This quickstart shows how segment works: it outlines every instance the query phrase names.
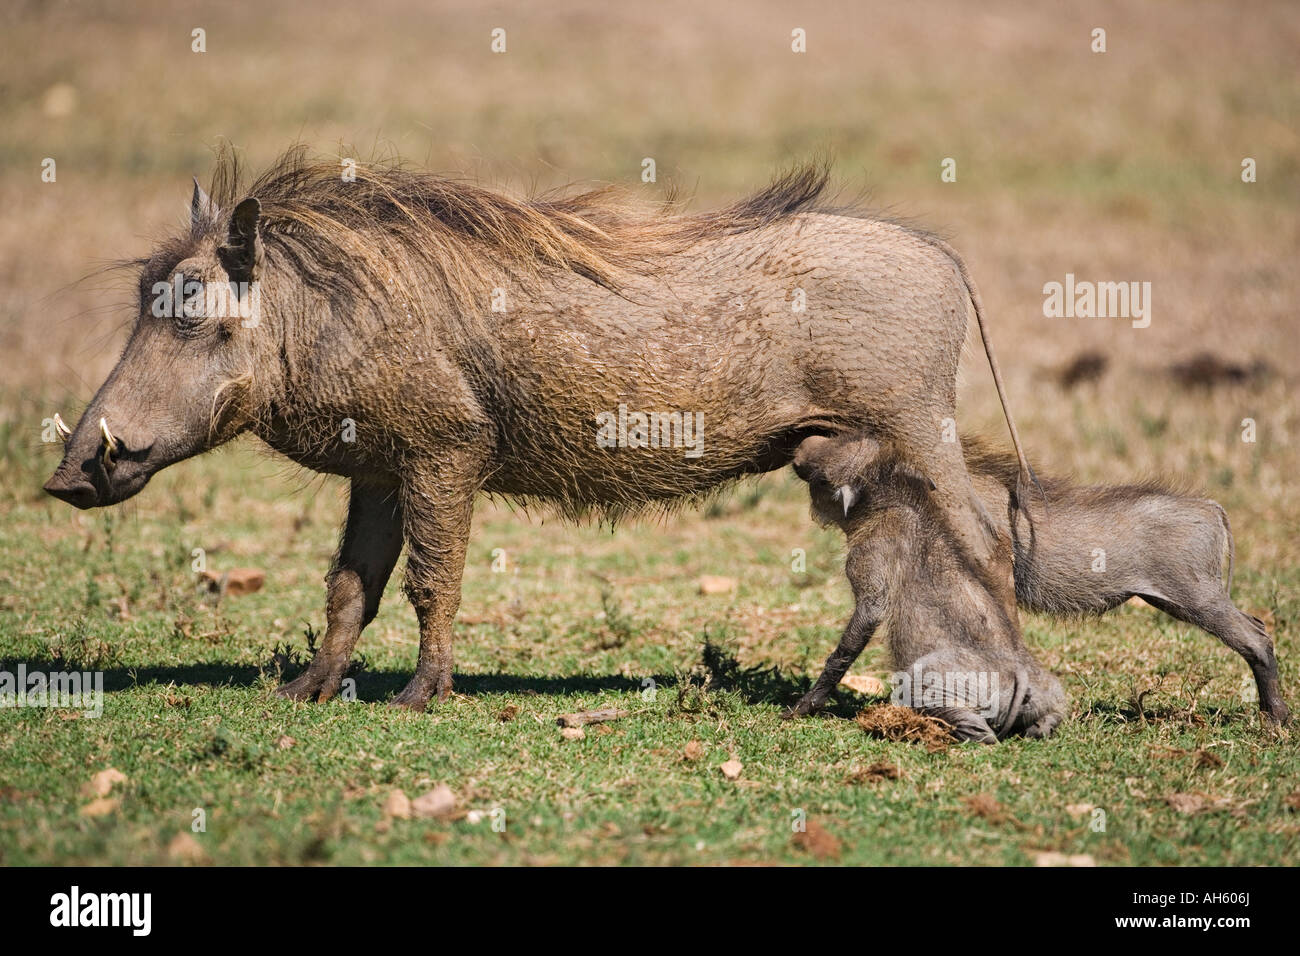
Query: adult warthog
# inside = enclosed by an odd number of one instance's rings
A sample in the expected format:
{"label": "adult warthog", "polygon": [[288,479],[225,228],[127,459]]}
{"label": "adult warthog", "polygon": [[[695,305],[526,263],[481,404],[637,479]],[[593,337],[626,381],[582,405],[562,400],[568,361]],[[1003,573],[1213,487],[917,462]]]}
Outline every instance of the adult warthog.
{"label": "adult warthog", "polygon": [[[309,669],[279,691],[296,700],[334,696],[362,628],[372,619],[404,542],[409,554],[405,588],[420,621],[417,673],[392,703],[420,710],[452,688],[452,634],[474,498],[478,491],[551,504],[566,516],[619,514],[698,498],[739,477],[784,467],[803,438],[864,428],[889,436],[936,480],[940,502],[972,557],[993,566],[997,533],[974,493],[958,443],[940,440],[955,409],[955,376],[972,300],[1005,411],[1006,404],[976,291],[952,249],[935,238],[887,222],[817,210],[826,170],[801,167],[734,207],[697,215],[639,214],[610,191],[523,202],[469,184],[403,168],[362,166],[348,182],[333,163],[313,163],[295,149],[246,190],[230,157],[220,157],[210,198],[195,185],[189,234],[163,241],[140,265],[140,314],[122,357],[67,440],[65,457],[45,489],[80,508],[113,504],[136,494],[156,471],[249,431],[303,467],[351,479],[350,505],[328,586],[326,635]],[[1011,592],[1010,561],[998,572]]]}

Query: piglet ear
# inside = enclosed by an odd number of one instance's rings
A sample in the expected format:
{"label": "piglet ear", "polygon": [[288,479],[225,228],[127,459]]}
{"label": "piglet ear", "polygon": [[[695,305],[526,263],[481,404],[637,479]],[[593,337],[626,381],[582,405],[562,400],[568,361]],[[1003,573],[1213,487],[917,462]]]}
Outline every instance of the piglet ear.
{"label": "piglet ear", "polygon": [[882,446],[878,441],[868,435],[862,434],[850,440],[845,440],[842,446],[844,450],[839,457],[839,471],[846,483],[850,478],[859,478],[874,464],[879,460],[882,454]]}
{"label": "piglet ear", "polygon": [[937,489],[935,482],[922,472],[905,461],[899,460],[894,465],[893,471],[895,475],[907,478],[921,483],[927,490],[932,491]]}
{"label": "piglet ear", "polygon": [[232,212],[226,243],[218,248],[218,256],[230,279],[237,282],[250,282],[258,279],[264,263],[264,252],[259,230],[260,204],[256,198],[250,197],[241,201]]}
{"label": "piglet ear", "polygon": [[793,462],[795,473],[802,479],[809,482],[820,476],[819,460],[831,440],[823,436],[813,435],[803,440],[796,449]]}
{"label": "piglet ear", "polygon": [[199,232],[206,226],[216,221],[219,214],[219,210],[208,194],[201,187],[196,177],[193,177],[194,190],[192,195],[190,211],[191,215],[191,227],[193,232]]}

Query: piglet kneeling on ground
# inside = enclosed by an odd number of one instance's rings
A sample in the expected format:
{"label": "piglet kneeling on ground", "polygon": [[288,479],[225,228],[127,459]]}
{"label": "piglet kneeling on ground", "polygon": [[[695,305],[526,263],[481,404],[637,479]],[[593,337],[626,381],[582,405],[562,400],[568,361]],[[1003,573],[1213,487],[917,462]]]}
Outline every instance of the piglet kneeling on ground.
{"label": "piglet kneeling on ground", "polygon": [[842,638],[814,686],[787,716],[809,714],[820,708],[879,626],[883,625],[896,671],[895,696],[904,704],[947,721],[958,738],[992,743],[1013,733],[1042,738],[1051,734],[1066,712],[1066,698],[1058,680],[1038,664],[1021,641],[1013,610],[979,564],[967,559],[932,498],[928,480],[910,470],[872,438],[861,436],[832,439],[814,436],[798,446],[795,469],[809,483],[815,513],[821,520],[839,525],[846,533],[849,548],[845,571],[854,590],[855,610]]}
{"label": "piglet kneeling on ground", "polygon": [[[1135,596],[1175,618],[1201,628],[1241,655],[1253,672],[1262,716],[1277,725],[1289,722],[1289,709],[1281,694],[1274,645],[1262,621],[1235,608],[1230,595],[1235,546],[1226,513],[1218,503],[1154,482],[1133,485],[1081,486],[1059,478],[1041,478],[1041,487],[1025,494],[1028,517],[1017,506],[1017,463],[1013,455],[993,450],[978,438],[964,440],[966,461],[979,496],[1001,536],[1011,535],[1014,554],[1016,598],[1021,607],[1058,616],[1107,612]],[[834,474],[817,476],[827,506],[850,507],[866,492],[863,482],[853,476],[851,463],[842,458]]]}

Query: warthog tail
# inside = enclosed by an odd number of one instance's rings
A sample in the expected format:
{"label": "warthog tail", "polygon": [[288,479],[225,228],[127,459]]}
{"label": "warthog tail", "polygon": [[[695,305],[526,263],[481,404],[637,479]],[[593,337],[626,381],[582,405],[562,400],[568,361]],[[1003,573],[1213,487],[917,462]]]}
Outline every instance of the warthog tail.
{"label": "warthog tail", "polygon": [[1017,507],[1028,515],[1028,510],[1025,498],[1026,485],[1033,485],[1046,505],[1045,493],[1024,453],[1010,408],[1000,369],[987,328],[981,297],[963,259],[947,242],[932,236],[925,236],[928,241],[947,255],[954,263],[966,288],[974,310],[980,335],[1007,424],[1019,466],[1016,491]]}

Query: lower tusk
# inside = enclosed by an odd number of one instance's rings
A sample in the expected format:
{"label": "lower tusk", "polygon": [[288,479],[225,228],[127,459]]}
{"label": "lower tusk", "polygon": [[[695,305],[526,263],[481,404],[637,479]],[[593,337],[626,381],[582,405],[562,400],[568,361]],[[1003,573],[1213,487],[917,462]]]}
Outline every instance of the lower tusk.
{"label": "lower tusk", "polygon": [[110,457],[117,454],[119,448],[119,444],[110,431],[106,422],[106,418],[101,417],[100,424],[101,431],[105,442],[105,447],[104,460],[107,465],[110,461]]}
{"label": "lower tusk", "polygon": [[53,416],[53,422],[60,440],[64,442],[71,436],[72,432],[62,420],[60,415],[56,412]]}

